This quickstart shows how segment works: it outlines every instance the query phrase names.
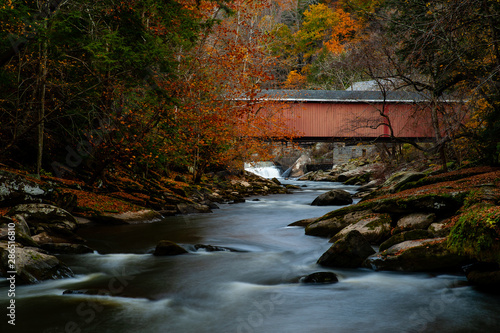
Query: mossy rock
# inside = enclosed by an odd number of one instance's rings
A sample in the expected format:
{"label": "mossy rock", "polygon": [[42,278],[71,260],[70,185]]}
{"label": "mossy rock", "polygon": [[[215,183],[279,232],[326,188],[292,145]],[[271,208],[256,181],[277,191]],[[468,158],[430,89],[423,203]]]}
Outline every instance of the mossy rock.
{"label": "mossy rock", "polygon": [[404,216],[399,219],[396,224],[396,228],[393,231],[393,233],[416,229],[426,229],[434,222],[436,217],[434,213],[413,213]]}
{"label": "mossy rock", "polygon": [[334,267],[355,268],[359,267],[366,258],[375,252],[368,242],[358,230],[352,230],[342,238],[338,240],[318,259],[317,263],[320,265]]}
{"label": "mossy rock", "polygon": [[362,211],[369,211],[378,204],[376,203],[378,202],[363,202],[361,203],[357,203],[357,204],[344,207],[340,208],[341,209],[334,210],[320,217],[317,221],[327,220],[333,218],[333,217],[344,216],[350,213]]}
{"label": "mossy rock", "polygon": [[403,171],[405,172],[400,172],[393,175],[383,184],[383,187],[388,187],[388,192],[393,193],[398,192],[404,185],[410,182],[417,181],[427,176],[423,173],[410,171]]}
{"label": "mossy rock", "polygon": [[473,257],[480,261],[500,262],[500,207],[496,205],[486,204],[480,204],[469,208],[468,210],[459,216],[457,221],[450,231],[448,238],[448,247],[457,254],[468,255]]}
{"label": "mossy rock", "polygon": [[2,170],[0,170],[0,207],[9,207],[25,203],[40,203],[49,200],[51,197],[51,193],[53,189],[43,186],[31,181],[20,175]]}
{"label": "mossy rock", "polygon": [[443,237],[448,236],[451,230],[451,226],[447,223],[443,222],[435,222],[437,223],[432,223],[428,228],[427,230],[432,233],[435,237]]}
{"label": "mossy rock", "polygon": [[[17,276],[16,279],[20,284],[30,284],[37,283],[44,280],[64,278],[73,276],[72,272],[67,266],[54,256],[43,253],[39,249],[31,247],[24,247],[20,244],[16,244],[15,259]],[[10,271],[8,264],[8,252],[7,242],[0,242],[0,275],[7,276],[7,271]]]}
{"label": "mossy rock", "polygon": [[315,198],[311,205],[316,206],[320,206],[337,205],[339,206],[352,204],[353,200],[351,194],[346,191],[338,189],[334,189],[322,194]]}
{"label": "mossy rock", "polygon": [[364,196],[364,200],[368,200],[373,199],[377,197],[391,193],[396,193],[401,191],[405,187],[407,183],[411,183],[419,180],[425,177],[426,175],[422,173],[418,172],[408,171],[402,171],[404,172],[399,172],[392,175],[383,183],[380,189],[374,191],[365,197]]}
{"label": "mossy rock", "polygon": [[330,238],[330,242],[335,242],[343,237],[352,230],[356,230],[361,233],[368,242],[372,244],[379,244],[383,241],[387,239],[391,236],[391,217],[387,214],[370,214],[358,220],[359,221],[344,228],[331,239]]}
{"label": "mossy rock", "polygon": [[381,252],[399,243],[410,240],[427,239],[431,238],[434,236],[430,231],[418,229],[417,230],[413,230],[400,233],[394,235],[380,245],[379,250]]}
{"label": "mossy rock", "polygon": [[467,265],[464,269],[468,282],[472,285],[484,292],[499,294],[500,292],[500,267],[499,263],[495,262],[478,262],[470,265]]}
{"label": "mossy rock", "polygon": [[343,216],[336,216],[329,219],[323,220],[317,220],[308,224],[305,229],[305,234],[312,236],[331,237],[336,234],[351,223],[345,220]]}
{"label": "mossy rock", "polygon": [[23,204],[13,207],[6,215],[11,217],[22,216],[30,227],[32,234],[34,234],[33,230],[40,228],[48,231],[51,230],[58,232],[62,230],[73,231],[76,229],[78,224],[74,216],[73,216],[68,212],[58,207],[52,205],[32,203],[33,204]]}
{"label": "mossy rock", "polygon": [[288,226],[293,226],[306,227],[310,224],[316,221],[318,219],[316,218],[310,218],[306,219],[300,220],[289,224]]}
{"label": "mossy rock", "polygon": [[28,225],[22,216],[18,215],[12,217],[6,216],[0,216],[0,240],[9,240],[9,223],[10,225],[14,224],[15,240],[17,242],[27,246],[37,247],[39,245],[32,239],[31,235],[30,230]]}
{"label": "mossy rock", "polygon": [[369,182],[371,178],[371,173],[368,173],[364,174],[350,178],[343,183],[346,185],[361,185],[365,184]]}
{"label": "mossy rock", "polygon": [[328,213],[307,225],[305,231],[307,235],[327,237],[332,237],[349,225],[354,224],[374,213],[370,210],[363,210],[364,206],[359,206],[360,210],[352,209],[341,209]]}
{"label": "mossy rock", "polygon": [[399,243],[387,249],[369,257],[363,262],[363,266],[377,270],[402,271],[453,271],[458,270],[465,264],[470,263],[470,257],[454,254],[446,248],[446,238],[438,238],[436,239],[410,240]]}
{"label": "mossy rock", "polygon": [[376,202],[376,204],[373,208],[373,212],[395,214],[408,214],[416,212],[425,213],[434,213],[438,216],[450,216],[458,210],[463,204],[463,195],[457,193],[456,195],[446,194],[438,194],[416,195],[402,198],[396,197],[381,200]]}

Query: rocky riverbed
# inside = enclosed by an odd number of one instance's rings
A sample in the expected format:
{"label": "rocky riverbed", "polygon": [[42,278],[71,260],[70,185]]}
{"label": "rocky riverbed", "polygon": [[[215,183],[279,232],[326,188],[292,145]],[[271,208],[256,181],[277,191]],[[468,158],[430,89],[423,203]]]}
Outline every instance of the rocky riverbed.
{"label": "rocky riverbed", "polygon": [[306,180],[317,178],[324,180],[326,176],[334,180],[344,179],[349,183],[363,179],[366,185],[361,188],[363,199],[357,204],[333,211],[319,218],[296,222],[291,224],[305,226],[305,234],[329,238],[333,246],[317,260],[320,265],[335,267],[364,267],[376,270],[409,271],[465,271],[470,282],[491,291],[499,292],[500,234],[500,172],[499,168],[479,167],[432,175],[413,171],[399,171],[377,186],[371,176],[377,165],[368,165],[346,171],[315,172],[305,176]]}
{"label": "rocky riverbed", "polygon": [[[363,198],[359,203],[335,210],[320,217],[295,222],[291,224],[304,226],[307,235],[329,238],[332,245],[318,260],[318,264],[325,266],[351,268],[362,267],[378,270],[417,271],[465,271],[470,282],[492,291],[498,291],[500,272],[498,209],[500,201],[500,169],[485,167],[465,169],[443,174],[427,174],[422,172],[404,171],[394,173],[383,182],[372,177],[381,165],[370,164],[356,167],[309,174],[304,178],[325,180],[325,174],[333,180],[363,185],[357,195]],[[116,188],[98,193],[86,189],[81,183],[55,180],[37,180],[15,173],[3,171],[0,191],[2,211],[0,227],[1,274],[6,277],[10,263],[15,262],[19,283],[35,283],[42,280],[72,276],[71,270],[54,255],[61,254],[72,254],[93,252],[74,231],[91,223],[120,224],[149,222],[167,215],[195,213],[208,213],[220,203],[242,203],[247,196],[290,192],[275,179],[269,180],[247,173],[236,174],[224,173],[215,176],[209,185],[190,185],[179,179],[171,184],[156,185],[145,194],[145,185],[140,186],[130,178],[114,182]],[[484,234],[475,235],[468,215],[471,211],[490,213],[474,222]],[[319,196],[333,201],[325,204],[336,204],[342,193]],[[351,203],[352,198],[342,198],[342,205]],[[474,244],[483,241],[478,247]]]}

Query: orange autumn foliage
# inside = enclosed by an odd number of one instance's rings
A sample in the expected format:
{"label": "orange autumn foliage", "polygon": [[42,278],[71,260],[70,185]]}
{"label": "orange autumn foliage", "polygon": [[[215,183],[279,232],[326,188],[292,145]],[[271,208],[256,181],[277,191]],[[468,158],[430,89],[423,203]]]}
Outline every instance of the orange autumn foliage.
{"label": "orange autumn foliage", "polygon": [[358,38],[356,34],[362,27],[361,23],[354,20],[349,13],[344,12],[342,9],[339,8],[335,10],[335,15],[337,18],[337,23],[332,28],[329,40],[325,42],[325,46],[328,50],[334,54],[339,54],[344,52],[345,44],[350,43],[356,42]]}
{"label": "orange autumn foliage", "polygon": [[[270,148],[261,141],[266,139],[287,137],[291,136],[277,117],[268,113],[260,113],[256,107],[261,85],[271,78],[268,69],[274,60],[265,52],[264,46],[269,38],[258,26],[262,12],[266,7],[266,3],[249,0],[241,0],[227,4],[233,15],[228,15],[226,10],[209,1],[200,3],[200,15],[209,13],[220,22],[209,31],[202,32],[200,38],[201,42],[188,52],[181,55],[194,61],[181,63],[180,71],[184,79],[168,87],[180,103],[175,110],[175,120],[178,127],[176,147],[164,146],[164,153],[175,153],[178,157],[183,159],[193,174],[194,179],[198,181],[205,170],[211,166],[234,166],[252,158],[256,153],[263,157]],[[171,151],[174,147],[178,153]]]}

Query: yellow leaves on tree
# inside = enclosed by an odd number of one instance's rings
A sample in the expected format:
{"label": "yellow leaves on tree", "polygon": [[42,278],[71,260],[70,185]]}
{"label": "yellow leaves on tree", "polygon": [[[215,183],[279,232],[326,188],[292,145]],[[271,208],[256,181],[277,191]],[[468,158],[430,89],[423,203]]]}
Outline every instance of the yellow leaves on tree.
{"label": "yellow leaves on tree", "polygon": [[324,4],[320,3],[315,5],[311,5],[304,13],[305,18],[301,29],[296,34],[305,53],[310,56],[321,49],[321,44],[327,48],[331,52],[335,54],[339,54],[343,52],[346,44],[356,41],[356,34],[360,29],[362,24],[351,17],[352,16],[341,8],[333,9]]}
{"label": "yellow leaves on tree", "polygon": [[303,13],[303,20],[298,30],[293,31],[293,27],[283,24],[277,25],[273,31],[274,39],[270,46],[271,52],[277,55],[281,65],[288,75],[280,77],[284,87],[298,89],[303,88],[310,83],[312,73],[310,72],[317,60],[326,55],[337,57],[345,54],[349,47],[361,40],[360,32],[364,24],[364,19],[348,12],[339,4],[329,5],[321,3],[311,5]]}
{"label": "yellow leaves on tree", "polygon": [[306,83],[307,79],[307,77],[306,76],[299,73],[295,70],[292,70],[288,75],[287,79],[284,84],[285,89],[299,89],[303,88]]}

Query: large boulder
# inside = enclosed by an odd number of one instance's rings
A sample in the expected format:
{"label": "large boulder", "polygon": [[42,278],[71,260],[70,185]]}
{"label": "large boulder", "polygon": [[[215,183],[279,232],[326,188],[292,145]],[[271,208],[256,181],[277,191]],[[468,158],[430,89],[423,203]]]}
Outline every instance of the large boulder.
{"label": "large boulder", "polygon": [[32,235],[45,231],[64,234],[75,230],[78,224],[75,218],[68,212],[53,205],[33,203],[31,204],[23,204],[15,206],[8,212],[7,216],[13,217],[18,216],[22,217],[30,227],[30,231]]}
{"label": "large boulder", "polygon": [[188,253],[184,248],[173,242],[165,240],[163,240],[158,243],[153,254],[153,255],[158,256],[176,255]]}
{"label": "large boulder", "polygon": [[28,225],[22,216],[12,217],[4,216],[0,216],[0,240],[8,240],[14,236],[15,241],[27,246],[38,246],[33,239],[32,239]]}
{"label": "large boulder", "polygon": [[307,224],[305,230],[305,234],[310,236],[331,237],[338,233],[344,228],[350,224],[350,222],[346,220],[343,216],[334,216],[334,217],[327,219],[322,220],[321,218]]}
{"label": "large boulder", "polygon": [[500,265],[494,261],[494,263],[488,262],[478,262],[464,267],[464,271],[466,275],[467,279],[469,283],[486,292],[495,293],[500,293]]}
{"label": "large boulder", "polygon": [[372,173],[381,168],[382,166],[376,163],[371,164],[367,164],[348,171],[343,172],[337,175],[337,180],[340,182],[345,182],[350,180],[354,185],[354,179],[358,179],[360,183],[366,184],[370,180]]}
{"label": "large boulder", "polygon": [[390,193],[395,193],[405,185],[410,182],[415,182],[427,176],[424,173],[411,171],[402,171],[394,174],[390,176],[382,186],[384,189]]}
{"label": "large boulder", "polygon": [[151,210],[146,209],[142,210],[133,212],[127,212],[115,214],[109,213],[105,213],[98,215],[92,217],[92,221],[93,220],[100,223],[121,225],[119,224],[135,224],[139,223],[150,222],[159,220],[164,217],[158,212]]}
{"label": "large boulder", "polygon": [[364,198],[368,196],[373,192],[377,190],[382,183],[382,180],[378,179],[374,179],[363,185],[358,188],[357,191],[353,197],[358,198]]}
{"label": "large boulder", "polygon": [[50,193],[47,189],[33,181],[28,180],[24,177],[16,174],[0,170],[0,207],[8,207],[27,202],[41,202],[49,197]]}
{"label": "large boulder", "polygon": [[308,172],[299,178],[298,179],[298,180],[309,181],[320,181],[337,182],[337,177],[336,175],[332,175],[331,172],[326,171],[322,170],[318,170],[316,171],[312,171]]}
{"label": "large boulder", "polygon": [[446,238],[440,238],[417,240],[410,240],[399,243],[381,252],[376,253],[365,260],[363,266],[377,270],[402,271],[427,271],[450,270],[456,270],[469,261],[468,258],[451,253],[446,246]]}
{"label": "large boulder", "polygon": [[410,240],[428,239],[433,238],[433,234],[427,230],[416,229],[395,234],[380,245],[379,250],[381,252],[399,243]]}
{"label": "large boulder", "polygon": [[294,163],[290,168],[290,171],[288,175],[289,177],[296,178],[303,176],[306,172],[307,170],[306,166],[311,163],[311,159],[310,154],[309,152],[305,151]]}
{"label": "large boulder", "polygon": [[23,216],[18,216],[14,217],[8,216],[0,216],[0,225],[5,226],[9,224],[15,228],[16,232],[18,232],[24,234],[30,235],[30,231],[29,226]]}
{"label": "large boulder", "polygon": [[362,234],[367,241],[372,244],[379,244],[384,241],[391,237],[391,217],[387,214],[373,214],[362,219],[356,223],[348,226],[343,229],[333,237],[330,241],[332,243],[342,238],[352,230],[356,230]]}
{"label": "large boulder", "polygon": [[351,268],[360,267],[364,260],[369,256],[375,252],[366,239],[356,230],[352,230],[342,238],[338,240],[318,259],[317,263],[324,266]]}
{"label": "large boulder", "polygon": [[[16,282],[23,284],[30,284],[39,282],[44,280],[64,278],[73,276],[72,271],[63,263],[58,260],[55,256],[49,255],[36,248],[30,247],[24,247],[18,243],[9,243],[1,240],[0,245],[0,272],[3,277],[11,277],[11,273],[7,273],[15,268],[16,274]],[[13,258],[15,262],[15,266],[11,267],[12,261]]]}
{"label": "large boulder", "polygon": [[46,243],[39,246],[44,250],[53,254],[80,254],[91,253],[95,251],[87,246],[83,244],[65,243]]}
{"label": "large boulder", "polygon": [[310,223],[306,226],[305,231],[306,235],[326,237],[331,237],[335,235],[350,224],[353,224],[373,214],[373,212],[361,205],[353,205],[330,212]]}
{"label": "large boulder", "polygon": [[383,183],[380,188],[372,192],[368,195],[363,198],[367,200],[371,199],[390,193],[395,193],[400,191],[405,188],[407,184],[415,182],[427,176],[423,173],[411,171],[402,171],[393,174]]}
{"label": "large boulder", "polygon": [[289,224],[288,226],[295,226],[302,227],[306,227],[310,224],[316,221],[319,218],[306,218],[308,219],[303,219]]}
{"label": "large boulder", "polygon": [[204,213],[211,213],[212,211],[209,206],[195,203],[191,204],[185,203],[181,203],[177,204],[177,209],[179,213],[183,214]]}
{"label": "large boulder", "polygon": [[58,243],[82,244],[86,242],[86,240],[76,234],[63,234],[65,235],[48,233],[44,231],[31,237],[36,242],[38,246],[42,246],[46,244],[60,244]]}
{"label": "large boulder", "polygon": [[435,237],[442,237],[446,236],[450,233],[452,226],[447,222],[435,222],[430,225],[427,230],[432,233]]}
{"label": "large boulder", "polygon": [[409,230],[420,229],[426,229],[434,222],[436,217],[434,213],[415,213],[407,215],[402,217],[397,221],[396,230],[398,232]]}
{"label": "large boulder", "polygon": [[320,195],[310,204],[316,206],[340,205],[347,205],[352,204],[353,200],[351,194],[346,191],[338,189],[334,189]]}

